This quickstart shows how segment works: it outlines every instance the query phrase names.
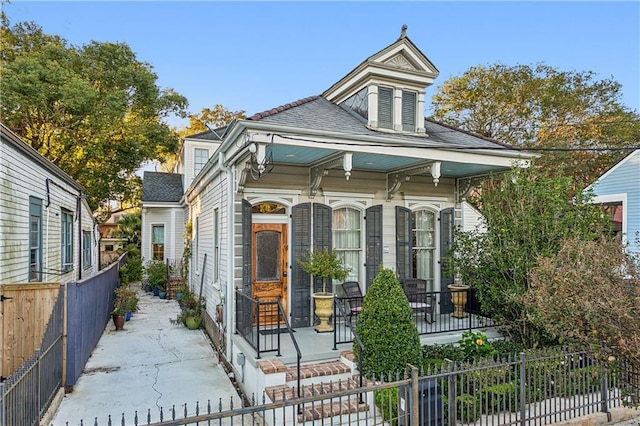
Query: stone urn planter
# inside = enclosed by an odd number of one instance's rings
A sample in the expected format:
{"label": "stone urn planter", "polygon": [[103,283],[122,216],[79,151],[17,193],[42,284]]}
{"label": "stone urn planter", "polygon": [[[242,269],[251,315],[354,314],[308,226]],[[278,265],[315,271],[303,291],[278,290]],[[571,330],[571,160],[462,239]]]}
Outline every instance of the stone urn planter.
{"label": "stone urn planter", "polygon": [[333,306],[334,294],[326,292],[313,293],[313,297],[315,309],[315,314],[319,319],[319,324],[314,328],[318,332],[329,332],[333,330],[333,326],[329,324],[329,320],[333,312]]}
{"label": "stone urn planter", "polygon": [[447,286],[451,291],[451,296],[454,307],[454,311],[450,316],[457,318],[464,318],[468,317],[468,313],[464,312],[464,307],[467,302],[467,293],[470,287],[469,285],[463,284],[451,284]]}

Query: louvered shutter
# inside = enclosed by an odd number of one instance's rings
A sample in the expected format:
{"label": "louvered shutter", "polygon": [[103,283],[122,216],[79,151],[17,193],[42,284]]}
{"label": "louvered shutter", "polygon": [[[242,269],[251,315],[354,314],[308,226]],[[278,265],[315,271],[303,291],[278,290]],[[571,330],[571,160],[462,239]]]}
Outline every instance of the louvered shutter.
{"label": "louvered shutter", "polygon": [[[313,249],[315,250],[332,249],[332,208],[326,205],[318,203],[313,203]],[[315,277],[314,278],[313,292],[321,292],[323,287],[321,278]],[[332,282],[326,282],[327,290],[331,289]]]}
{"label": "louvered shutter", "polygon": [[402,91],[402,125],[404,131],[415,131],[416,125],[416,94],[412,92]]}
{"label": "louvered shutter", "polygon": [[382,128],[393,128],[393,89],[383,87],[379,87],[378,94],[378,126]]}
{"label": "louvered shutter", "polygon": [[441,305],[440,307],[441,313],[452,313],[454,308],[451,302],[451,293],[447,286],[455,281],[453,275],[445,275],[444,264],[444,257],[452,247],[453,239],[454,209],[452,208],[442,209],[439,216],[440,226],[440,260],[439,260],[441,276]]}
{"label": "louvered shutter", "polygon": [[382,233],[383,229],[382,224],[382,205],[371,206],[366,211],[366,288],[369,288],[377,274],[382,263],[382,257],[383,253],[382,246]]}
{"label": "louvered shutter", "polygon": [[404,207],[396,206],[396,268],[398,280],[402,283],[405,278],[411,278],[413,269],[412,260],[412,233],[411,224],[412,214],[410,210]]}
{"label": "louvered shutter", "polygon": [[292,229],[291,272],[291,293],[292,297],[291,316],[292,325],[294,328],[299,327],[307,327],[311,325],[311,300],[310,277],[299,265],[298,260],[302,259],[311,246],[311,203],[298,204],[292,208],[292,216],[291,225]]}
{"label": "louvered shutter", "polygon": [[252,206],[248,201],[243,199],[242,202],[242,269],[243,294],[251,295],[251,288],[252,284],[251,275],[251,261],[252,253],[251,249],[252,233]]}

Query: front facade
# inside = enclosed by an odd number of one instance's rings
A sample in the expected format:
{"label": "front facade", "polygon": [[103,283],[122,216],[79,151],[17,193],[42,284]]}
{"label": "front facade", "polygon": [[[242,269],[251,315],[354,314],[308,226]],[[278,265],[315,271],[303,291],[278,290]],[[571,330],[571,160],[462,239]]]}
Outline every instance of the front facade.
{"label": "front facade", "polygon": [[98,245],[100,236],[85,198],[83,187],[46,159],[0,122],[0,236],[0,283],[57,282],[65,283],[93,276],[99,268]]}
{"label": "front facade", "polygon": [[[399,280],[418,277],[427,281],[427,291],[439,291],[454,281],[441,268],[441,261],[451,244],[455,224],[470,229],[478,225],[479,215],[464,201],[468,191],[490,173],[505,171],[516,165],[526,166],[529,155],[492,140],[458,130],[423,117],[425,90],[440,73],[404,33],[397,41],[366,60],[323,93],[238,120],[208,136],[217,147],[206,164],[187,186],[181,201],[185,222],[191,230],[190,287],[206,296],[208,317],[222,326],[226,358],[239,370],[245,371],[238,352],[248,353],[236,323],[236,300],[243,294],[255,300],[279,302],[292,327],[297,330],[314,326],[312,294],[320,290],[321,283],[302,271],[298,262],[309,250],[335,249],[350,269],[347,281],[356,281],[365,295],[380,267],[394,269]],[[340,293],[339,283],[333,282],[328,290]],[[195,166],[186,160],[180,173],[190,176],[184,168]],[[149,218],[153,213],[150,208],[142,213]]]}
{"label": "front facade", "polygon": [[629,253],[640,253],[640,150],[636,150],[630,154],[606,172],[586,189],[593,191],[594,197],[593,202],[604,205],[613,218],[615,230],[619,234]]}

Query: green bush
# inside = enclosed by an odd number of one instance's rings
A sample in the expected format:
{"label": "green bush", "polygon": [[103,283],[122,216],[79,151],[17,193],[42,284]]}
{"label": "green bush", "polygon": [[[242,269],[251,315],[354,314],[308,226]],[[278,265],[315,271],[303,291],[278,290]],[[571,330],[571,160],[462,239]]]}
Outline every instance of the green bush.
{"label": "green bush", "polygon": [[153,288],[159,288],[162,292],[166,288],[167,278],[167,268],[163,261],[157,260],[153,260],[148,263],[146,269],[149,285]]}
{"label": "green bush", "polygon": [[391,426],[396,426],[398,423],[398,388],[391,388],[375,391],[375,403],[385,421],[390,423]]}
{"label": "green bush", "polygon": [[487,411],[486,414],[490,414],[505,411],[515,412],[520,408],[519,397],[519,386],[513,382],[496,384],[483,388],[480,393],[481,406]]}
{"label": "green bush", "polygon": [[466,423],[473,423],[480,418],[481,414],[481,406],[478,397],[468,394],[463,394],[456,397],[456,406],[457,420]]}
{"label": "green bush", "polygon": [[509,357],[507,356],[515,357],[526,350],[525,346],[521,343],[515,342],[505,339],[501,339],[497,340],[494,340],[491,342],[495,350],[496,350],[500,357]]}
{"label": "green bush", "polygon": [[567,375],[557,382],[555,386],[555,395],[566,397],[577,395],[582,395],[595,392],[601,390],[601,379],[602,377],[599,365],[594,365],[586,367],[574,369],[567,372]]}
{"label": "green bush", "polygon": [[[422,358],[418,332],[413,320],[413,314],[406,297],[393,271],[389,269],[381,268],[364,298],[361,312],[358,317],[356,332],[363,344],[362,364],[358,368],[364,376],[370,378],[383,378],[403,372],[407,363],[417,366],[421,366]],[[359,359],[360,347],[354,342],[353,349],[357,359]]]}
{"label": "green bush", "polygon": [[438,359],[442,360],[447,359],[454,361],[462,361],[464,358],[464,353],[460,347],[449,344],[433,344],[431,345],[426,345],[422,347],[422,352],[423,358],[428,359]]}
{"label": "green bush", "polygon": [[124,249],[127,253],[125,260],[125,264],[121,267],[119,272],[122,286],[134,282],[141,281],[143,272],[142,260],[140,256],[140,251],[135,244],[129,244]]}
{"label": "green bush", "polygon": [[488,340],[485,333],[481,331],[474,332],[472,331],[464,331],[462,337],[458,342],[466,360],[472,360],[482,358],[492,357],[498,354],[491,343]]}

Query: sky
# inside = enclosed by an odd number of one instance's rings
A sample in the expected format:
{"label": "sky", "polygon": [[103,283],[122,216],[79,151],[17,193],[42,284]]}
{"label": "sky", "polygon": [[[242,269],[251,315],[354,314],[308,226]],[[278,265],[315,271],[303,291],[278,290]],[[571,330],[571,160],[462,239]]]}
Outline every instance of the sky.
{"label": "sky", "polygon": [[[590,2],[428,1],[394,2],[354,1],[294,2],[142,1],[138,2],[70,1],[60,2],[13,0],[1,6],[12,24],[22,21],[35,21],[46,33],[60,35],[71,44],[81,46],[91,41],[128,43],[139,59],[152,65],[160,88],[172,88],[188,99],[190,114],[220,104],[232,111],[243,110],[249,115],[323,92],[368,57],[394,42],[399,37],[402,24],[408,25],[407,35],[441,72],[434,85],[427,90],[426,115],[436,87],[452,77],[461,75],[472,66],[500,63],[508,66],[544,63],[564,71],[594,71],[599,79],[612,78],[622,84],[622,104],[640,113],[640,1]],[[188,125],[184,120],[172,119],[170,124],[180,127]]]}

